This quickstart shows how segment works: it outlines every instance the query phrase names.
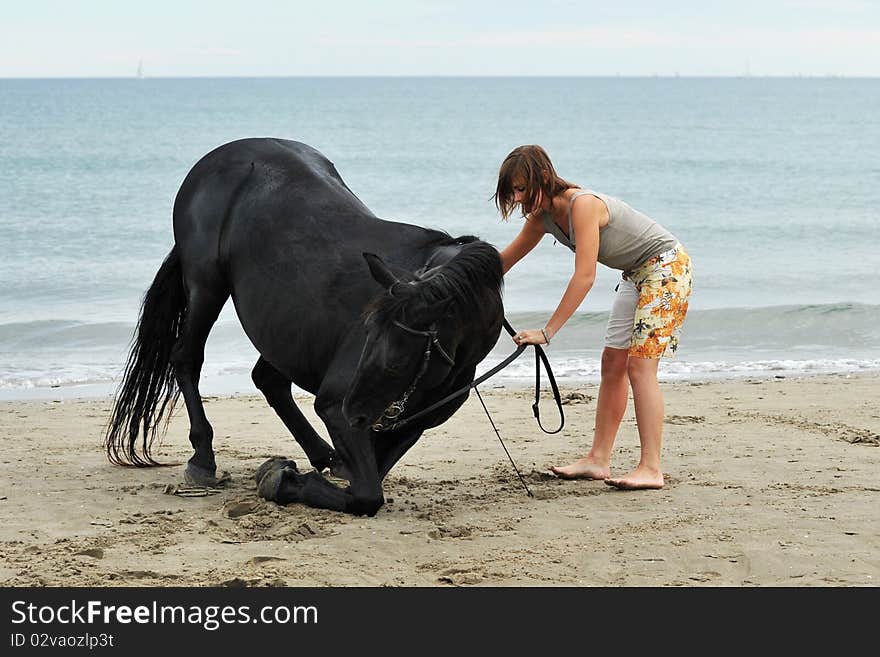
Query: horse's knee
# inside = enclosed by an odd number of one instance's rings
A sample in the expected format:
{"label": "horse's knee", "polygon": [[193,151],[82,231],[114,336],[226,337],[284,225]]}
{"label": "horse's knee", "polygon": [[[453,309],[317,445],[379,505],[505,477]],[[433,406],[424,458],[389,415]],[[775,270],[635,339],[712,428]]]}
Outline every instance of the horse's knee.
{"label": "horse's knee", "polygon": [[362,516],[364,515],[373,517],[383,505],[385,501],[384,496],[380,490],[377,495],[376,493],[365,495],[353,495],[349,503],[346,511],[354,515]]}

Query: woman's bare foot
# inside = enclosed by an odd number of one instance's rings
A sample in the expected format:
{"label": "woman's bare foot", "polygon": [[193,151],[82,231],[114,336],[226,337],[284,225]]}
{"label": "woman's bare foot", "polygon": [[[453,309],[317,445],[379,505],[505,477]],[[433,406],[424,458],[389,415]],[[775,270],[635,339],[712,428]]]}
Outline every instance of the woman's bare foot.
{"label": "woman's bare foot", "polygon": [[624,490],[660,489],[664,487],[665,482],[661,471],[656,469],[651,469],[640,465],[636,469],[620,478],[605,478],[605,484]]}
{"label": "woman's bare foot", "polygon": [[609,465],[600,463],[588,456],[580,459],[568,465],[560,467],[552,466],[551,471],[562,479],[605,479],[610,476],[610,470]]}

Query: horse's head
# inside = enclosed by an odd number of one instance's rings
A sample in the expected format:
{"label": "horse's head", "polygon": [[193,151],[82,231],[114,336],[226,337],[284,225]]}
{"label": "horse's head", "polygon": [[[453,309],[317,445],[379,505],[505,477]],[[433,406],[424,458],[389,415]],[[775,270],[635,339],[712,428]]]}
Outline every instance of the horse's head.
{"label": "horse's head", "polygon": [[461,325],[452,312],[454,298],[444,295],[430,280],[430,274],[425,274],[425,280],[413,273],[391,268],[380,258],[372,254],[364,254],[373,278],[385,288],[384,292],[369,305],[365,318],[366,339],[358,366],[343,403],[343,413],[352,427],[362,428],[368,425],[387,429],[403,411],[410,396],[434,389],[446,379],[456,366],[456,355],[464,334]]}

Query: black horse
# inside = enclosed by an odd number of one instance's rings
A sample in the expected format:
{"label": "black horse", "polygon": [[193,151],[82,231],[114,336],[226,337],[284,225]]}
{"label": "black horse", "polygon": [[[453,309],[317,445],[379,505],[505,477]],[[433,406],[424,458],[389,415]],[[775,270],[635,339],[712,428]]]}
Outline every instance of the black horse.
{"label": "black horse", "polygon": [[[357,514],[374,515],[384,502],[381,481],[426,429],[442,424],[463,404],[465,394],[401,427],[398,422],[472,382],[476,366],[495,344],[503,321],[501,261],[496,248],[474,237],[452,238],[444,232],[378,219],[347,187],[330,161],[312,147],[293,141],[264,138],[233,141],[207,154],[191,169],[174,200],[174,244],[145,296],[134,341],[104,441],[108,456],[113,463],[140,466],[159,465],[150,454],[151,443],[182,392],[188,413],[193,454],[186,468],[186,480],[199,486],[217,483],[212,431],[197,388],[208,334],[230,295],[241,324],[260,355],[251,377],[304,451],[315,471],[300,473],[293,461],[277,458],[265,462],[256,473],[260,495],[283,504],[295,502]],[[315,395],[314,408],[326,426],[333,446],[320,437],[293,402],[291,383]],[[321,475],[326,468],[351,482],[345,489]]]}

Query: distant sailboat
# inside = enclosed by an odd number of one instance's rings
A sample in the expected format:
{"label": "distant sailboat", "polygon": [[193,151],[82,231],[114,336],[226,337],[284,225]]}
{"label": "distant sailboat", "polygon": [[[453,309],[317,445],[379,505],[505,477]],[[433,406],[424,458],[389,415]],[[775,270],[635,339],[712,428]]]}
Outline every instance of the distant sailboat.
{"label": "distant sailboat", "polygon": [[143,63],[141,59],[138,64],[136,75],[137,80],[138,79],[144,79],[143,68]]}

